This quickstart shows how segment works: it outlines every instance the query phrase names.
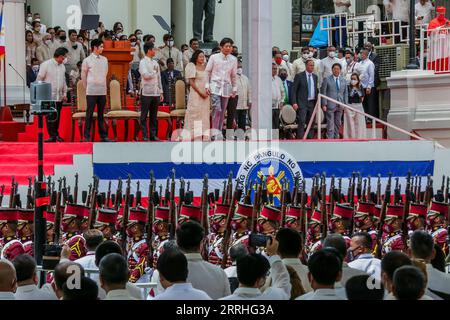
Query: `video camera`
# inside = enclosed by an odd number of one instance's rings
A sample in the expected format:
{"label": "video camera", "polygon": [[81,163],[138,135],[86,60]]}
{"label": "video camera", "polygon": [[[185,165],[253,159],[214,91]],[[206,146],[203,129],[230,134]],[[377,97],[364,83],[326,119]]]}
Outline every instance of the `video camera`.
{"label": "video camera", "polygon": [[52,101],[52,88],[50,83],[40,81],[36,81],[38,82],[31,83],[30,90],[31,110],[31,114],[38,115],[47,115],[57,113],[56,103],[59,101]]}

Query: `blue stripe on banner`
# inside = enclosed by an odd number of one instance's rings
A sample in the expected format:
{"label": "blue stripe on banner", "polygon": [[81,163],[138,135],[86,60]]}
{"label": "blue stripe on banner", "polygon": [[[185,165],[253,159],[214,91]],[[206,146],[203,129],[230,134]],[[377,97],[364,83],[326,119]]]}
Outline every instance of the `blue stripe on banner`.
{"label": "blue stripe on banner", "polygon": [[[149,174],[152,169],[155,174],[155,179],[165,179],[169,176],[172,169],[176,169],[176,177],[187,179],[200,179],[207,173],[210,179],[225,179],[231,170],[236,175],[241,165],[239,164],[185,164],[175,165],[172,163],[120,163],[114,164],[110,164],[94,164],[94,174],[101,179],[108,180],[125,179],[130,173],[133,179],[149,179]],[[318,173],[325,173],[329,177],[333,175],[343,178],[351,176],[353,172],[359,172],[364,177],[370,176],[375,177],[380,173],[382,177],[386,177],[391,173],[396,177],[406,177],[409,171],[414,175],[425,176],[429,174],[433,175],[434,171],[434,161],[363,161],[331,162],[299,162],[300,168],[303,174],[304,178],[311,178]]]}

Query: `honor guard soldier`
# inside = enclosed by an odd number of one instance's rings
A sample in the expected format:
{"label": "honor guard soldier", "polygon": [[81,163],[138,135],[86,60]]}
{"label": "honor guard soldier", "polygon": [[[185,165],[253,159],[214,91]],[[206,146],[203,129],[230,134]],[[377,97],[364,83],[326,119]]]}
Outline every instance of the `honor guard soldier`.
{"label": "honor guard soldier", "polygon": [[123,226],[123,217],[124,207],[122,206],[120,206],[118,212],[118,214],[115,225],[116,233],[116,239],[118,240],[119,244],[122,242],[121,235],[122,230]]}
{"label": "honor guard soldier", "polygon": [[128,238],[127,253],[128,263],[130,271],[130,282],[135,283],[145,274],[147,267],[148,253],[149,249],[144,234],[145,225],[147,220],[147,211],[143,208],[131,208],[129,214],[129,219],[126,231]]}
{"label": "honor guard soldier", "polygon": [[201,207],[190,205],[182,205],[180,211],[178,221],[178,227],[185,223],[189,221],[194,221],[198,223],[201,223],[202,215],[202,211]]}
{"label": "honor guard soldier", "polygon": [[354,216],[355,232],[367,232],[370,236],[372,240],[372,249],[374,250],[376,246],[377,241],[377,231],[375,227],[374,229],[374,224],[373,213],[375,209],[375,204],[369,203],[359,202]]}
{"label": "honor guard soldier", "polygon": [[257,232],[263,234],[267,236],[275,236],[280,227],[281,221],[281,211],[273,207],[269,206],[264,206],[258,218],[257,225]]}
{"label": "honor guard soldier", "polygon": [[425,230],[426,225],[427,211],[427,207],[426,205],[418,204],[411,204],[408,216],[407,217],[408,232],[409,236],[415,231],[418,230]]}
{"label": "honor guard soldier", "polygon": [[53,245],[54,243],[54,229],[55,217],[55,213],[46,211],[44,214],[44,217],[46,221],[46,243],[50,245]]}
{"label": "honor guard soldier", "polygon": [[322,225],[322,214],[320,210],[315,210],[309,220],[307,234],[306,239],[305,252],[307,256],[307,260],[316,252],[322,249],[321,237],[322,235],[321,231]]}
{"label": "honor guard soldier", "polygon": [[405,251],[406,247],[403,239],[402,228],[403,206],[388,205],[387,208],[385,220],[383,226],[382,249],[382,254],[383,256],[392,251]]}
{"label": "honor guard soldier", "polygon": [[346,243],[347,249],[350,247],[351,239],[350,237],[353,230],[352,229],[351,223],[354,211],[352,207],[344,204],[336,204],[333,214],[330,220],[329,227],[330,233],[336,233],[341,234],[344,238]]}
{"label": "honor guard soldier", "polygon": [[2,238],[0,240],[0,246],[1,252],[0,259],[4,259],[12,261],[18,256],[26,252],[25,251],[22,244],[17,238],[18,212],[14,209],[8,209],[2,208],[0,211],[0,230]]}
{"label": "honor guard soldier", "polygon": [[[223,248],[224,244],[223,243],[226,227],[226,223],[230,208],[230,205],[220,204],[216,204],[212,221],[211,228],[212,232],[207,237],[207,259],[210,263],[221,266],[224,254]],[[231,260],[229,257],[226,267],[231,266]]]}
{"label": "honor guard soldier", "polygon": [[448,211],[449,209],[448,204],[439,202],[433,201],[427,215],[427,222],[429,233],[432,235],[434,242],[440,246],[445,254],[448,255],[449,251],[447,241],[448,231],[446,228],[446,219],[448,219]]}
{"label": "honor guard soldier", "polygon": [[26,254],[33,256],[33,241],[34,219],[34,211],[32,210],[20,209],[18,212],[18,226],[17,233],[18,231],[18,236],[23,246]]}
{"label": "honor guard soldier", "polygon": [[231,243],[230,248],[238,244],[242,244],[248,248],[249,248],[249,243],[252,226],[252,222],[253,206],[239,203],[234,214],[232,218],[231,227],[233,231]]}
{"label": "honor guard soldier", "polygon": [[70,261],[74,261],[85,256],[87,252],[85,245],[85,240],[81,234],[80,227],[81,229],[81,223],[86,211],[89,211],[89,208],[85,206],[71,204],[67,204],[64,214],[61,220],[61,231],[64,232],[62,238],[62,242],[68,245],[70,249],[71,253],[69,257]]}
{"label": "honor guard soldier", "polygon": [[115,224],[117,220],[118,212],[112,209],[98,209],[98,216],[94,225],[94,228],[102,232],[104,240],[109,240],[117,242]]}
{"label": "honor guard soldier", "polygon": [[155,270],[157,266],[157,262],[160,256],[164,250],[164,246],[169,240],[169,224],[168,226],[170,209],[165,207],[157,207],[155,210],[155,214],[153,223],[152,227],[153,229],[154,239],[152,243],[152,249],[153,254],[152,259],[152,265]]}
{"label": "honor guard soldier", "polygon": [[81,222],[80,229],[80,233],[83,234],[87,231],[89,230],[89,224],[90,208],[85,207],[87,208],[84,210],[83,211],[83,216]]}
{"label": "honor guard soldier", "polygon": [[301,207],[291,206],[289,206],[286,212],[285,217],[285,223],[283,227],[284,228],[288,228],[296,230],[297,232],[301,232],[302,230],[302,225],[300,224],[301,220],[302,211]]}

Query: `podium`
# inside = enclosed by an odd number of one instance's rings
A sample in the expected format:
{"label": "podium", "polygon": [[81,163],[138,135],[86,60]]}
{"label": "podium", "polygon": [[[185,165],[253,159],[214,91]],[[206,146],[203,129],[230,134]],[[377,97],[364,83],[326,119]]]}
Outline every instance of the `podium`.
{"label": "podium", "polygon": [[120,82],[121,92],[121,96],[122,108],[126,107],[126,90],[128,78],[130,67],[130,63],[133,59],[131,44],[129,41],[105,41],[103,54],[108,60],[108,67],[107,86],[109,89],[109,84],[111,80],[115,79]]}

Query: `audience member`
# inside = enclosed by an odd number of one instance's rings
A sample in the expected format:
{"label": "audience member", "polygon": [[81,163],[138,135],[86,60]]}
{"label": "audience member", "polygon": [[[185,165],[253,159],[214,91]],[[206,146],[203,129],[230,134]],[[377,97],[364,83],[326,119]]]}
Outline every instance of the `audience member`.
{"label": "audience member", "polygon": [[224,270],[229,280],[230,284],[231,293],[235,293],[234,292],[239,286],[239,281],[237,277],[237,260],[249,254],[248,249],[245,245],[241,244],[237,244],[237,245],[231,247],[230,250],[230,258],[232,262],[232,265]]}
{"label": "audience member", "polygon": [[67,282],[63,284],[62,293],[63,291],[63,296],[62,300],[83,301],[93,301],[98,300],[98,288],[97,283],[93,280],[84,276],[82,276],[79,282],[79,286],[71,286],[67,284]]}
{"label": "audience member", "polygon": [[251,107],[252,103],[251,104],[252,99],[251,84],[249,78],[243,74],[243,65],[242,61],[238,61],[237,78],[237,91],[238,101],[236,110],[237,116],[237,124],[238,128],[244,131],[246,130],[247,119],[248,113]]}
{"label": "audience member", "polygon": [[411,266],[402,266],[394,272],[393,280],[393,284],[392,288],[393,294],[397,300],[420,300],[424,296],[426,287],[426,282],[425,278],[423,274],[417,267]]}
{"label": "audience member", "polygon": [[129,277],[129,272],[127,262],[123,256],[119,254],[115,253],[111,253],[102,258],[100,262],[99,268],[100,274],[99,273],[100,286],[104,289],[107,294],[105,300],[134,300],[131,296],[129,292],[126,287]]}
{"label": "audience member", "polygon": [[[349,109],[344,109],[344,129],[343,133],[344,139],[367,139],[367,134],[366,121],[364,115],[358,113]],[[348,91],[348,102],[351,107],[363,113],[364,111],[363,104],[362,104],[365,98],[365,90],[362,88],[358,74],[354,73],[351,77],[351,79]]]}
{"label": "audience member", "polygon": [[170,106],[174,107],[176,102],[175,99],[176,96],[175,91],[175,85],[176,81],[181,80],[183,77],[181,72],[175,69],[174,59],[170,58],[166,60],[167,65],[167,69],[161,73],[161,78],[164,97],[164,102]]}
{"label": "audience member", "polygon": [[15,295],[14,295],[16,291],[17,287],[17,283],[16,272],[13,264],[9,261],[3,258],[0,262],[0,300],[16,300]]}
{"label": "audience member", "polygon": [[380,281],[373,283],[373,279],[368,275],[361,275],[352,277],[348,280],[345,287],[347,299],[353,301],[364,301],[379,300],[383,300],[384,296],[384,288]]}

